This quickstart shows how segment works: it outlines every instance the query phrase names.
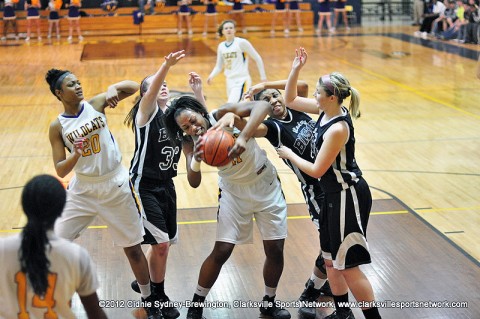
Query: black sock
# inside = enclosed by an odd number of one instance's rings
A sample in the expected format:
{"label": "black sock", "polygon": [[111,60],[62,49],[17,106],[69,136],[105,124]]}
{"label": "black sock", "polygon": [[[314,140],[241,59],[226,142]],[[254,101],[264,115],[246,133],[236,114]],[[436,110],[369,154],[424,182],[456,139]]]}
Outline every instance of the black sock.
{"label": "black sock", "polygon": [[161,283],[156,283],[152,281],[151,280],[152,293],[154,293],[158,296],[162,297],[166,297],[166,295],[164,289],[164,281],[160,282]]}
{"label": "black sock", "polygon": [[377,307],[373,307],[368,309],[362,310],[362,311],[366,319],[381,319],[381,317],[380,315]]}
{"label": "black sock", "polygon": [[[348,310],[351,309],[347,306],[345,304],[348,303],[349,299],[348,297],[348,293],[346,293],[346,294],[338,296],[336,295],[333,296],[336,310]],[[346,303],[340,306],[339,303]]]}

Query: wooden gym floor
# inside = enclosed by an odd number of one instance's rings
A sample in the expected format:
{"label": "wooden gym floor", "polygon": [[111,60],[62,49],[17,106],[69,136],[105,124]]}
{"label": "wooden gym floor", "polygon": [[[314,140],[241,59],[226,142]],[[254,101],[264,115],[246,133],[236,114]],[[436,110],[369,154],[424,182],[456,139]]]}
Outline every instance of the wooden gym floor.
{"label": "wooden gym floor", "polygon": [[[300,74],[310,85],[311,94],[319,76],[334,71],[342,72],[360,92],[362,117],[355,122],[357,142],[357,159],[373,192],[375,208],[370,220],[368,235],[374,263],[363,268],[373,284],[377,300],[394,302],[429,301],[468,302],[468,308],[449,308],[415,307],[411,302],[408,309],[380,308],[383,318],[479,318],[478,292],[480,251],[479,238],[480,189],[479,80],[475,77],[479,48],[472,45],[462,45],[412,38],[415,28],[402,26],[354,27],[348,34],[340,29],[333,37],[317,37],[311,28],[302,33],[292,31],[287,39],[280,31],[275,38],[268,32],[250,32],[246,36],[263,57],[268,78],[274,80],[287,78],[296,47],[304,46],[309,54],[308,66]],[[38,44],[34,41],[29,45],[9,40],[0,47],[0,141],[0,236],[19,231],[25,221],[19,202],[22,187],[29,178],[40,173],[54,173],[47,131],[49,124],[62,110],[61,105],[49,91],[43,75],[52,67],[71,70],[81,79],[86,98],[103,91],[111,83],[125,79],[140,80],[160,67],[163,56],[172,50],[186,48],[188,56],[170,70],[167,80],[171,89],[188,91],[187,73],[194,70],[206,79],[215,63],[215,53],[218,42],[213,36],[203,40],[197,32],[193,37],[148,35],[140,37],[87,37],[83,44],[58,42]],[[215,169],[203,165],[204,181],[197,190],[187,186],[183,157],[176,183],[178,196],[180,243],[171,249],[166,283],[167,291],[173,300],[190,300],[195,286],[200,265],[211,250],[214,241],[217,186]],[[285,250],[286,264],[278,292],[278,299],[289,302],[298,299],[318,252],[317,234],[307,215],[295,176],[278,158],[266,141],[259,140],[278,169],[289,206],[289,234]],[[255,245],[238,246],[208,297],[209,301],[225,301],[231,308],[206,309],[207,318],[258,318],[258,308],[233,308],[233,300],[260,300],[263,294],[262,270],[263,252],[260,239],[255,232]],[[135,300],[139,297],[128,288],[133,276],[121,249],[113,248],[108,232],[99,221],[96,228],[90,229],[77,241],[90,251],[97,265],[101,286],[99,292],[102,299]],[[115,109],[106,111],[110,127],[120,146],[127,167],[134,150],[133,134],[121,123],[134,102],[131,97]],[[220,74],[211,86],[205,84],[205,92],[210,110],[226,101],[224,80]],[[134,309],[106,309],[111,318],[133,318]],[[253,61],[250,70],[255,84],[260,79]],[[80,318],[84,317],[77,298],[73,304]],[[321,318],[332,309],[319,309],[317,318]],[[357,318],[363,318],[359,309],[354,309]],[[293,318],[297,317],[295,308],[289,308]],[[187,309],[180,309],[184,318]]]}

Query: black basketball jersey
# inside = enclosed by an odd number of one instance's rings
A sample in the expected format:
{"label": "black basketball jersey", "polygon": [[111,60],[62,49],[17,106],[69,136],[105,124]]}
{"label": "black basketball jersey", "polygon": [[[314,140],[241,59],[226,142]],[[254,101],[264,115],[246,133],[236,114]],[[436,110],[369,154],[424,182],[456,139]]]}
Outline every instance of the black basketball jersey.
{"label": "black basketball jersey", "polygon": [[316,143],[315,151],[318,152],[323,144],[324,136],[326,132],[333,124],[341,121],[345,121],[349,128],[349,135],[347,143],[343,145],[333,164],[328,169],[324,175],[320,179],[320,183],[324,192],[327,193],[338,192],[345,189],[354,184],[357,183],[362,173],[355,160],[355,140],[353,123],[348,111],[345,107],[342,107],[342,115],[332,119],[324,125],[320,125],[321,121],[325,114],[321,113],[314,130],[314,139]]}
{"label": "black basketball jersey", "polygon": [[143,127],[137,127],[134,122],[135,132],[135,152],[130,165],[130,176],[137,190],[142,178],[147,179],[151,182],[166,180],[173,178],[177,175],[177,167],[181,152],[181,141],[177,140],[173,146],[168,138],[165,128],[161,126],[161,118],[163,114],[162,110],[158,107],[156,112]]}
{"label": "black basketball jersey", "polygon": [[[287,117],[283,120],[270,117],[263,122],[267,127],[268,129],[266,136],[265,136],[274,147],[279,147],[283,145],[292,149],[295,154],[310,162],[314,162],[316,154],[315,149],[315,139],[313,139],[313,133],[315,126],[315,122],[311,117],[304,113],[287,108]],[[312,177],[298,169],[299,168],[286,159],[282,159],[294,172],[301,183],[310,185],[318,183],[318,179]]]}

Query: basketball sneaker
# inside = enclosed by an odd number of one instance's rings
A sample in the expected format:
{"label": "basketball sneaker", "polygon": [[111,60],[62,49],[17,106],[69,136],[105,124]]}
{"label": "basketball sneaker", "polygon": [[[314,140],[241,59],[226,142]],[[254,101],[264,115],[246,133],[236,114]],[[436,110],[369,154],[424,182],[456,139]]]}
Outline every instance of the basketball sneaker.
{"label": "basketball sneaker", "polygon": [[319,289],[315,289],[314,286],[314,282],[310,279],[309,278],[305,285],[305,288],[301,295],[299,299],[301,301],[307,301],[311,302],[315,301],[321,296],[326,296],[333,297],[328,281],[326,281],[324,285]]}
{"label": "basketball sneaker", "polygon": [[268,305],[267,307],[261,306],[260,309],[261,314],[265,315],[270,316],[274,319],[290,319],[291,317],[290,313],[285,309],[283,308],[278,308],[275,303],[275,296],[271,297],[265,295],[263,298],[264,305]]}
{"label": "basketball sneaker", "polygon": [[148,296],[150,297],[145,298],[141,298],[143,304],[144,303],[150,303],[150,306],[145,306],[144,308],[147,314],[147,319],[164,319],[163,315],[162,314],[158,308],[154,306],[154,300],[152,297],[152,295]]}
{"label": "basketball sneaker", "polygon": [[189,307],[187,314],[186,319],[205,319],[207,318],[203,317],[203,308],[199,307]]}
{"label": "basketball sneaker", "polygon": [[[162,314],[165,319],[174,319],[179,317],[180,313],[176,307],[170,306],[164,306],[159,310],[163,313]],[[171,300],[166,295],[162,297],[157,294],[155,290],[154,292],[153,286],[151,286],[152,290],[152,296],[154,300],[158,300],[161,303],[169,302]],[[137,280],[135,280],[131,282],[131,286],[132,290],[138,293],[140,293],[140,288],[139,288]]]}
{"label": "basketball sneaker", "polygon": [[348,308],[348,309],[341,308],[336,310],[333,313],[328,316],[324,317],[324,319],[355,319],[355,318],[351,309]]}

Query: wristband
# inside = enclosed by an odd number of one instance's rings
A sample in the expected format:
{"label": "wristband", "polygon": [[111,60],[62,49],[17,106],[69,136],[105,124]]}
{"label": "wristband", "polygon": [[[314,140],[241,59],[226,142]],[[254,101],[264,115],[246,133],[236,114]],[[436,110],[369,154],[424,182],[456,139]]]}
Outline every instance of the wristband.
{"label": "wristband", "polygon": [[200,170],[201,162],[196,160],[195,157],[192,157],[192,159],[190,165],[191,170],[195,172],[200,172]]}

